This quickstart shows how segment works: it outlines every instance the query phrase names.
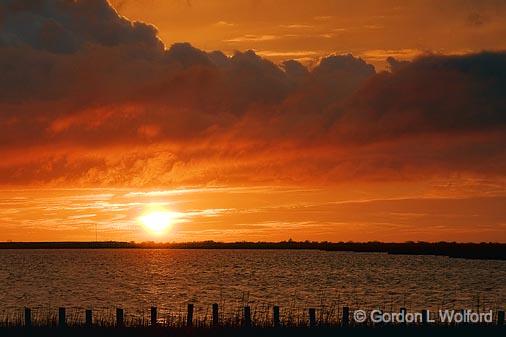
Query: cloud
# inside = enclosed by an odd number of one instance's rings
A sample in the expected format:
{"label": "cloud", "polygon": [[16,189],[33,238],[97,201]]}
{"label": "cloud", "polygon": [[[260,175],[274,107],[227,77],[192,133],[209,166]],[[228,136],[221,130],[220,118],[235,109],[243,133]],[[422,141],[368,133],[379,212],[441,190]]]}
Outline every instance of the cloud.
{"label": "cloud", "polygon": [[117,14],[115,10],[105,1],[101,0],[79,1],[70,1],[58,0],[54,1],[6,0],[2,5],[3,17],[1,39],[7,45],[21,46],[26,45],[32,48],[57,53],[71,53],[82,49],[88,44],[95,44],[105,46],[112,46],[137,44],[149,49],[162,49],[162,44],[155,34],[156,30],[153,26],[139,22],[131,22]]}
{"label": "cloud", "polygon": [[368,60],[378,61],[382,61],[388,58],[394,58],[398,60],[411,60],[424,53],[422,50],[414,49],[385,50],[381,49],[377,50],[366,50],[360,54]]}
{"label": "cloud", "polygon": [[214,24],[215,26],[224,27],[232,27],[236,25],[236,24],[230,22],[224,21],[219,21]]}
{"label": "cloud", "polygon": [[424,55],[410,62],[390,58],[391,72],[376,73],[373,66],[352,55],[328,55],[309,68],[292,59],[277,66],[252,51],[236,52],[229,57],[220,51],[206,52],[185,43],[177,43],[167,48],[161,43],[153,26],[128,20],[118,15],[105,0],[73,1],[48,1],[8,0],[0,4],[3,29],[0,33],[0,126],[4,130],[0,135],[0,184],[40,184],[94,186],[141,186],[237,184],[329,184],[352,179],[418,179],[429,176],[454,174],[503,176],[506,161],[504,148],[506,104],[502,94],[506,85],[506,55],[500,52],[456,56]]}
{"label": "cloud", "polygon": [[305,24],[281,24],[283,25],[279,25],[279,27],[289,29],[307,29],[314,28],[314,26]]}
{"label": "cloud", "polygon": [[506,101],[502,93],[506,85],[506,53],[479,53],[481,54],[456,56],[428,55],[421,57],[410,63],[403,63],[401,67],[395,60],[390,60],[394,71],[390,73],[383,73],[373,78],[358,90],[345,105],[346,112],[341,115],[340,126],[353,126],[353,136],[364,137],[370,140],[379,138],[424,133],[444,133],[449,134],[473,132],[496,132],[504,134],[506,123]]}
{"label": "cloud", "polygon": [[283,51],[279,51],[263,50],[261,51],[257,51],[256,53],[261,56],[266,57],[304,57],[313,56],[313,57],[319,54],[317,51],[305,50]]}
{"label": "cloud", "polygon": [[267,41],[276,40],[281,38],[281,36],[273,35],[260,35],[249,34],[241,36],[238,37],[225,40],[225,42],[252,42]]}

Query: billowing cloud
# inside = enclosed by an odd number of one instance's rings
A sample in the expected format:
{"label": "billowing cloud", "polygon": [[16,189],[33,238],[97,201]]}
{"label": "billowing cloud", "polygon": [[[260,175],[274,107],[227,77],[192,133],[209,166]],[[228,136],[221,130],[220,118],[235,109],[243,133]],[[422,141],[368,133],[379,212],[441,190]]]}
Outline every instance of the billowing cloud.
{"label": "billowing cloud", "polygon": [[118,15],[105,0],[71,1],[61,0],[51,1],[7,0],[0,4],[0,144],[0,184],[8,184],[125,185],[148,186],[201,184],[308,183],[332,183],[352,179],[404,179],[453,174],[504,176],[506,166],[505,123],[506,54],[498,52],[456,56],[424,55],[409,63],[390,59],[391,71],[376,73],[373,66],[352,55],[329,55],[309,69],[293,59],[277,65],[248,50],[228,56],[219,51],[205,52],[183,42],[166,48],[157,37],[156,29],[148,24],[130,21]]}
{"label": "billowing cloud", "polygon": [[392,73],[382,73],[361,87],[346,104],[344,115],[340,123],[345,128],[353,126],[353,135],[363,134],[367,138],[388,137],[395,137],[403,134],[449,132],[504,132],[506,124],[506,100],[503,93],[506,88],[506,53],[483,53],[474,55],[450,56],[427,55],[412,62],[400,63],[391,59]]}
{"label": "billowing cloud", "polygon": [[43,50],[55,53],[71,53],[79,51],[91,44],[103,46],[138,45],[148,49],[162,49],[163,45],[156,35],[156,30],[153,26],[139,22],[131,22],[117,14],[107,1],[100,0],[80,1],[66,1],[62,0],[52,1],[6,0],[2,2],[2,33],[1,40],[4,45],[19,46],[26,45],[38,50]]}

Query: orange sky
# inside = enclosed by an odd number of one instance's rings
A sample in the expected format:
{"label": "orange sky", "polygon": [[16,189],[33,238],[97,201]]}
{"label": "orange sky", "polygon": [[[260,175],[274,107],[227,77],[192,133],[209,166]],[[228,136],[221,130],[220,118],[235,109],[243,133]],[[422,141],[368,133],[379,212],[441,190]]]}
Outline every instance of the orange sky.
{"label": "orange sky", "polygon": [[[0,5],[0,183],[0,241],[95,240],[123,240],[134,241],[249,240],[416,241],[506,241],[506,118],[506,100],[505,5],[500,1],[311,1],[209,1],[115,0],[97,0],[68,2],[43,0],[35,5],[22,0],[10,0]],[[158,235],[146,230],[138,219],[155,207],[175,216],[167,231]]]}
{"label": "orange sky", "polygon": [[[295,240],[362,241],[374,240],[389,241],[401,241],[416,240],[437,241],[442,239],[460,241],[505,241],[504,204],[506,200],[504,196],[471,195],[449,190],[442,191],[436,186],[431,187],[409,184],[409,191],[405,190],[407,186],[390,186],[390,191],[381,185],[344,185],[337,188],[255,187],[236,187],[154,190],[108,189],[87,189],[13,190],[0,192],[0,217],[3,239],[17,241],[102,240],[149,241],[182,241],[215,240],[219,241],[266,240],[279,241],[291,238]],[[155,207],[160,210],[176,213],[178,218],[160,233],[153,233],[142,226],[138,218]]]}
{"label": "orange sky", "polygon": [[502,1],[416,0],[407,1],[389,0],[314,0],[309,4],[304,0],[280,0],[274,1],[244,0],[114,0],[110,1],[119,12],[129,18],[154,24],[159,30],[159,36],[167,44],[186,41],[203,50],[221,50],[229,54],[236,50],[254,49],[257,53],[273,60],[298,59],[310,63],[322,56],[333,53],[353,53],[381,68],[385,68],[385,59],[389,56],[407,60],[423,52],[460,53],[485,50],[502,50],[506,48],[506,43],[502,37],[506,35],[506,7]]}

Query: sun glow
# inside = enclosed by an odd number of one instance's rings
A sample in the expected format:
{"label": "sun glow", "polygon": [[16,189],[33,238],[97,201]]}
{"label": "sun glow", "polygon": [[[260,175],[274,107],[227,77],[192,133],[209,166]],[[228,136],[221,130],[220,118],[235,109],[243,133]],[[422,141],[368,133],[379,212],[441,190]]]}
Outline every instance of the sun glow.
{"label": "sun glow", "polygon": [[147,212],[143,215],[138,218],[140,222],[146,230],[155,235],[161,235],[167,232],[180,217],[180,213],[161,210],[153,210]]}

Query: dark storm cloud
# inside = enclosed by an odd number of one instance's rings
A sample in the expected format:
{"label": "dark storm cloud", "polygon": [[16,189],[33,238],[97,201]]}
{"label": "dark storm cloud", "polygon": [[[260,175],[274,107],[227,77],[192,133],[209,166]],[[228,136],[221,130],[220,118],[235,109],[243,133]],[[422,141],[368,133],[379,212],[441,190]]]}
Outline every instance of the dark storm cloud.
{"label": "dark storm cloud", "polygon": [[[104,0],[75,1],[65,0],[48,1],[11,0],[0,3],[0,125],[4,131],[0,135],[0,151],[6,159],[0,166],[3,183],[62,181],[85,183],[129,184],[198,183],[226,181],[301,181],[323,178],[331,181],[375,175],[386,177],[394,172],[432,173],[439,171],[499,172],[504,165],[506,58],[505,53],[486,53],[457,56],[427,55],[410,62],[389,61],[392,71],[377,74],[373,66],[351,55],[329,55],[310,70],[296,61],[287,61],[278,66],[251,51],[237,52],[229,57],[219,51],[205,52],[185,43],[177,43],[166,49],[157,37],[155,27],[121,18]],[[494,165],[482,163],[493,158]]]}
{"label": "dark storm cloud", "polygon": [[494,131],[504,132],[506,124],[506,53],[485,53],[457,56],[448,56],[430,55],[419,58],[410,63],[401,63],[390,60],[393,72],[379,74],[362,86],[349,100],[344,106],[342,115],[337,126],[351,135],[370,140],[387,137],[394,137],[419,133],[485,132]]}
{"label": "dark storm cloud", "polygon": [[20,46],[27,45],[36,49],[49,51],[55,53],[70,53],[79,51],[88,44],[96,44],[106,46],[115,46],[125,44],[138,44],[146,48],[162,49],[163,45],[156,35],[156,30],[153,26],[138,22],[131,22],[119,16],[113,8],[104,0],[75,1],[71,0],[4,0],[1,5],[2,21],[1,41],[6,45]]}

